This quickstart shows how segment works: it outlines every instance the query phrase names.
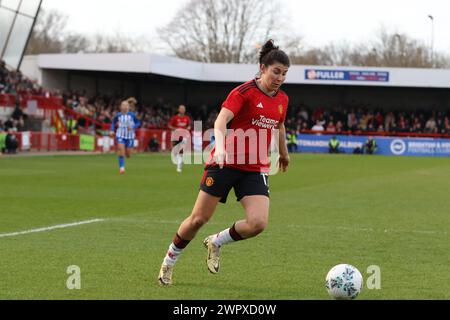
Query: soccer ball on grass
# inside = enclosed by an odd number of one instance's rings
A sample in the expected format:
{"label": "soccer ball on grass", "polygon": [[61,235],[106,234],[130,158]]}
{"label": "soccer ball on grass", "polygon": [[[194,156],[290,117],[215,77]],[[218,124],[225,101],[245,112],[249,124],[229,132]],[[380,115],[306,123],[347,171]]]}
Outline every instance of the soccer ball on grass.
{"label": "soccer ball on grass", "polygon": [[328,273],[326,277],[326,288],[328,292],[333,298],[343,300],[348,300],[355,299],[361,291],[363,283],[363,279],[361,274],[357,268],[351,265],[347,264],[340,264],[333,267]]}

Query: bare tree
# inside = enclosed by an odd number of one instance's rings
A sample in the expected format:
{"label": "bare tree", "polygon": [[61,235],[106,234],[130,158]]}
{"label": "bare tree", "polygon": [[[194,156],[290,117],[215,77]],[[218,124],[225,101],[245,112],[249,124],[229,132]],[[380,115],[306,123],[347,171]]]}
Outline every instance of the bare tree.
{"label": "bare tree", "polygon": [[67,53],[74,53],[87,52],[89,47],[90,47],[91,43],[90,39],[82,35],[78,34],[69,34],[67,35],[66,35],[62,43],[62,52]]}
{"label": "bare tree", "polygon": [[27,47],[26,54],[55,53],[63,52],[63,42],[66,31],[67,16],[63,15],[59,11],[53,10],[47,11],[41,8],[29,42]]}
{"label": "bare tree", "polygon": [[258,46],[264,41],[273,36],[276,31],[274,13],[278,12],[274,8],[278,3],[274,0],[267,1],[253,0],[190,0],[176,15],[174,19],[165,27],[158,29],[159,36],[173,51],[178,57],[193,60],[207,62],[220,62],[231,63],[254,62],[257,55]]}
{"label": "bare tree", "polygon": [[118,32],[112,35],[106,35],[98,34],[91,36],[87,36],[77,33],[71,33],[66,30],[67,16],[58,11],[54,10],[48,11],[41,9],[30,39],[30,41],[27,47],[26,54],[61,53],[77,53],[81,52],[90,53],[98,52],[105,53],[145,51],[149,47],[148,42],[144,39],[135,39],[124,35]]}
{"label": "bare tree", "polygon": [[377,41],[374,43],[373,48],[377,53],[380,65],[390,67],[398,67],[435,68],[445,68],[448,64],[448,58],[438,52],[433,59],[430,54],[429,49],[425,44],[404,34],[399,33],[389,32],[384,28],[379,30],[377,37]]}
{"label": "bare tree", "polygon": [[449,57],[439,53],[435,53],[432,61],[429,50],[426,45],[417,40],[412,38],[405,34],[401,34],[397,32],[388,32],[385,28],[381,28],[376,35],[372,42],[362,43],[352,45],[347,42],[336,43],[332,43],[322,48],[307,48],[297,43],[299,42],[289,43],[288,51],[294,63],[307,65],[342,66],[360,66],[383,67],[433,68],[444,68],[450,65]]}
{"label": "bare tree", "polygon": [[108,53],[113,53],[136,52],[141,52],[148,51],[150,47],[149,41],[147,39],[139,38],[132,38],[125,35],[118,31],[111,35],[95,34],[90,40],[89,47],[88,45],[85,52]]}

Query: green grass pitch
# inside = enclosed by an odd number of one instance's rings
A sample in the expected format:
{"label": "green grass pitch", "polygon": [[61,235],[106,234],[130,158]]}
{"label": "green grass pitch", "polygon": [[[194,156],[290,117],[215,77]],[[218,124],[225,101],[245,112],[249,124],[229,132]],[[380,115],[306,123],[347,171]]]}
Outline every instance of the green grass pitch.
{"label": "green grass pitch", "polygon": [[[225,246],[222,251],[221,272],[217,275],[208,274],[205,262],[206,252],[201,243],[205,236],[231,226],[233,222],[245,216],[232,191],[226,205],[220,205],[213,218],[199,233],[184,252],[175,268],[173,287],[158,287],[156,280],[162,259],[179,224],[190,212],[196,198],[203,166],[185,166],[183,174],[177,174],[168,154],[140,154],[127,161],[127,173],[123,177],[118,174],[117,161],[113,155],[0,158],[0,235],[15,232],[99,218],[106,219],[101,222],[42,232],[0,238],[0,299],[276,299],[330,299],[325,288],[325,276],[331,267],[340,263],[351,263],[360,270],[365,280],[371,276],[366,269],[373,264],[381,269],[381,290],[369,290],[365,284],[358,299],[450,299],[450,162],[448,158],[413,158],[341,155],[293,155],[289,173],[271,176],[271,214],[268,229],[257,238]],[[66,289],[67,267],[75,264],[81,268],[81,290]]]}

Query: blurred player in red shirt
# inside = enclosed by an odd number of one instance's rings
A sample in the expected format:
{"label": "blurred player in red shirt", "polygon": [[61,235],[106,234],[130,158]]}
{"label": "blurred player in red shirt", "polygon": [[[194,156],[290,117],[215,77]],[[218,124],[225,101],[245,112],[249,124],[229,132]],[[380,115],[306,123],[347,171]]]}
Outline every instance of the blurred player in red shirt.
{"label": "blurred player in red shirt", "polygon": [[[190,131],[191,129],[191,119],[186,113],[186,108],[184,105],[180,105],[178,109],[178,114],[172,117],[168,125],[169,129],[173,131],[177,129],[184,129]],[[182,173],[183,157],[182,151],[176,155],[177,163],[177,172]],[[182,138],[180,137],[179,141],[174,141],[172,146],[174,147],[179,144],[186,142],[186,138]]]}
{"label": "blurred player in red shirt", "polygon": [[290,65],[289,57],[270,40],[262,47],[260,54],[260,76],[233,89],[223,104],[214,126],[215,146],[205,168],[198,197],[191,214],[180,226],[163,261],[158,278],[160,285],[171,285],[173,268],[182,251],[195,236],[199,230],[212,216],[219,202],[225,203],[229,192],[233,187],[237,200],[242,204],[246,215],[245,219],[234,223],[232,227],[207,237],[203,242],[208,251],[206,260],[209,271],[214,274],[219,272],[219,259],[221,247],[225,244],[254,237],[261,233],[267,226],[269,214],[269,194],[268,175],[270,166],[269,153],[273,132],[278,129],[279,156],[278,164],[281,171],[286,172],[290,162],[286,142],[286,130],[284,124],[288,103],[288,97],[280,88],[284,82]]}

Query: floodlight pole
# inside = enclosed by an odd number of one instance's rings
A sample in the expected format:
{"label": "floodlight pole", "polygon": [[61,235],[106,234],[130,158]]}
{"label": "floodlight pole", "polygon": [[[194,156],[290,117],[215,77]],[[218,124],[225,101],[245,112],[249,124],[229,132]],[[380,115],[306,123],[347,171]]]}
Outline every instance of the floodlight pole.
{"label": "floodlight pole", "polygon": [[18,64],[17,69],[18,70],[19,70],[23,60],[24,55],[30,40],[37,20],[39,15],[42,3],[43,0],[40,0],[36,13],[34,17],[31,29],[29,32],[25,45],[22,52],[21,57]]}
{"label": "floodlight pole", "polygon": [[431,36],[430,51],[432,67],[435,67],[434,58],[434,18],[432,15],[428,15],[429,20],[430,18],[431,24]]}

